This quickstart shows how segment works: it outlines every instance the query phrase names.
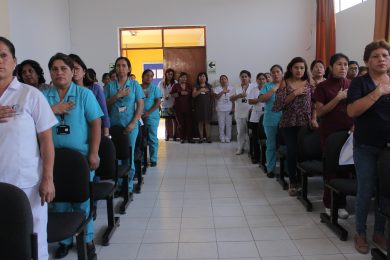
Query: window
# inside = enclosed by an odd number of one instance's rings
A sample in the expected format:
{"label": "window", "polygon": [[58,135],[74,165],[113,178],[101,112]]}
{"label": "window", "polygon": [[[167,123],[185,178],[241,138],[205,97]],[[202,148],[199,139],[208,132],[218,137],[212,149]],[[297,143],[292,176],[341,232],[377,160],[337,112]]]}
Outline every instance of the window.
{"label": "window", "polygon": [[334,0],[335,12],[337,13],[356,5],[360,4],[367,1],[368,0]]}

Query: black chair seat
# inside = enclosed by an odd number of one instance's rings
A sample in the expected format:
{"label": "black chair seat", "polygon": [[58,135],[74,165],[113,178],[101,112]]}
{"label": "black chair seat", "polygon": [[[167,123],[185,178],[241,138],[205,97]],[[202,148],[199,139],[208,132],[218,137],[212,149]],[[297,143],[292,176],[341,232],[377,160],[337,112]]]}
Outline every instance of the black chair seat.
{"label": "black chair seat", "polygon": [[119,165],[118,168],[118,177],[120,178],[128,175],[129,172],[131,168],[131,166],[127,165]]}
{"label": "black chair seat", "polygon": [[115,187],[114,183],[108,182],[100,182],[98,183],[94,183],[93,188],[94,199],[97,200],[105,200],[111,194],[112,194],[115,188]]}
{"label": "black chair seat", "polygon": [[357,181],[353,179],[334,179],[329,182],[328,187],[329,187],[334,190],[338,193],[347,196],[356,196],[357,190]]}
{"label": "black chair seat", "polygon": [[323,173],[323,165],[322,161],[314,160],[309,160],[311,161],[306,161],[299,163],[299,167],[304,171],[310,174],[311,175],[322,175]]}
{"label": "black chair seat", "polygon": [[48,220],[47,230],[48,236],[47,234],[48,239],[47,239],[49,243],[54,242],[60,241],[73,236],[78,230],[82,225],[85,218],[82,212],[50,212]]}

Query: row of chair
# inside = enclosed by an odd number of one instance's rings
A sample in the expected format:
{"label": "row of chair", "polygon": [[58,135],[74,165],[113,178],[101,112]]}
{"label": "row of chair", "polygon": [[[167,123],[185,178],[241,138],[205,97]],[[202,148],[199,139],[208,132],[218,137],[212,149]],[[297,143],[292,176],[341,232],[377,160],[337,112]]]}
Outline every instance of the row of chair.
{"label": "row of chair", "polygon": [[[298,134],[297,167],[298,174],[301,182],[301,189],[298,194],[297,198],[304,206],[307,211],[312,211],[313,206],[308,196],[309,192],[309,178],[313,176],[322,176],[330,173],[337,176],[350,176],[350,178],[339,177],[323,184],[331,190],[331,214],[321,213],[320,215],[321,221],[337,234],[341,241],[345,241],[348,237],[348,231],[338,223],[339,196],[356,196],[357,190],[357,182],[354,173],[355,170],[353,165],[339,165],[339,159],[341,150],[349,135],[348,131],[343,131],[337,132],[328,137],[323,150],[321,149],[320,136],[318,129],[312,129],[309,127],[302,127]],[[379,179],[376,198],[385,197],[390,197],[390,189],[388,189],[390,182],[390,177],[385,173],[386,169],[390,169],[390,150],[385,148],[378,163],[378,179]],[[288,185],[285,180],[286,172],[285,167],[286,153],[282,137],[278,133],[278,155],[280,165],[276,180],[280,183],[283,189],[286,190]],[[262,124],[262,120],[260,120],[260,126],[259,134],[256,145],[260,145],[260,155],[259,159],[261,168],[266,169],[265,164],[265,152],[266,148],[265,143],[266,138]],[[372,256],[377,259],[390,259],[390,256],[385,256],[379,249],[372,249]],[[383,214],[389,218],[390,214],[390,208],[383,209]],[[251,152],[250,156],[254,157]]]}
{"label": "row of chair", "polygon": [[[123,134],[123,128],[113,127],[111,131],[112,139],[102,136],[99,149],[100,167],[95,171],[95,175],[101,180],[97,182],[90,182],[90,173],[88,161],[85,156],[75,150],[64,148],[56,149],[56,154],[53,174],[56,196],[53,202],[61,202],[80,203],[89,200],[91,209],[87,218],[80,212],[49,212],[47,230],[48,243],[58,242],[72,236],[76,237],[78,259],[87,259],[85,236],[85,227],[95,214],[94,201],[105,200],[107,204],[107,227],[102,237],[102,245],[107,246],[112,236],[119,225],[120,221],[119,217],[115,215],[114,206],[114,195],[118,187],[119,179],[122,178],[121,193],[123,201],[120,205],[119,213],[124,215],[132,198],[129,188],[129,175],[130,167],[128,163],[119,163],[131,160],[131,149],[128,136]],[[32,213],[28,199],[23,191],[9,184],[0,183],[0,205],[6,214],[0,214],[0,259],[38,259],[37,234],[33,233]],[[134,155],[137,183],[134,188],[134,192],[140,193],[143,180],[142,174],[146,173],[147,164],[146,149],[147,143],[146,139],[147,133],[145,127],[140,127]]]}

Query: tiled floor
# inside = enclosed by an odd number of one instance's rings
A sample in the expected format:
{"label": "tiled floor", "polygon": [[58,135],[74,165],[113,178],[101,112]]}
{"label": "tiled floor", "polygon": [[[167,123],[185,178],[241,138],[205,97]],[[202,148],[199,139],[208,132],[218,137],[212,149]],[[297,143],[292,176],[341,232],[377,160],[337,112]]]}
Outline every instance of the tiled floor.
{"label": "tiled floor", "polygon": [[[216,143],[208,144],[184,144],[162,141],[160,146],[158,168],[149,168],[145,178],[145,183],[141,194],[137,194],[127,210],[127,214],[119,216],[121,224],[112,238],[110,246],[102,247],[99,239],[106,223],[104,202],[99,203],[98,217],[95,223],[98,260],[151,259],[218,259],[313,260],[369,259],[371,257],[356,254],[351,240],[342,242],[325,226],[319,222],[319,213],[322,209],[321,203],[315,203],[313,213],[307,213],[297,199],[289,197],[275,180],[266,178],[258,166],[250,163],[247,155],[234,155],[235,143],[227,144]],[[353,235],[353,219],[343,223]],[[66,259],[77,259],[74,249]],[[50,252],[54,253],[55,245],[50,245]]]}

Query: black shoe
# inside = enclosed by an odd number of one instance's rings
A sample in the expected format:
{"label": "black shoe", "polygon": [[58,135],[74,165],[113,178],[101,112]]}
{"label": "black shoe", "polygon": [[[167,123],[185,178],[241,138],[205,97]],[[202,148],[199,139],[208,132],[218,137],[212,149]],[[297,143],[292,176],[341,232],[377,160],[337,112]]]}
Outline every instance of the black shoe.
{"label": "black shoe", "polygon": [[141,191],[141,185],[138,184],[134,186],[134,188],[133,192],[137,194],[139,194]]}
{"label": "black shoe", "polygon": [[201,143],[199,144],[203,143],[203,139],[201,137],[198,141],[198,143]]}
{"label": "black shoe", "polygon": [[156,167],[157,166],[157,162],[151,162],[150,165],[150,167]]}
{"label": "black shoe", "polygon": [[188,143],[194,143],[194,140],[192,139],[188,139]]}
{"label": "black shoe", "polygon": [[173,141],[177,141],[177,138],[175,137],[173,137]]}
{"label": "black shoe", "polygon": [[165,137],[165,141],[169,141],[169,140],[168,136],[166,139]]}
{"label": "black shoe", "polygon": [[95,221],[97,216],[97,207],[95,204],[93,207],[92,218],[93,216],[93,221]]}
{"label": "black shoe", "polygon": [[133,201],[133,192],[130,192],[129,195],[129,201]]}
{"label": "black shoe", "polygon": [[185,140],[183,138],[180,142],[183,144],[184,142],[185,144]]}
{"label": "black shoe", "polygon": [[93,241],[89,243],[88,242],[86,246],[87,248],[87,254],[88,260],[93,260],[97,259],[96,250],[95,246]]}
{"label": "black shoe", "polygon": [[268,172],[270,173],[267,173],[267,177],[270,178],[274,178],[275,176],[276,175],[272,172]]}
{"label": "black shoe", "polygon": [[207,139],[207,143],[212,143],[212,140],[211,139]]}
{"label": "black shoe", "polygon": [[57,259],[61,259],[67,256],[69,252],[69,248],[70,250],[73,246],[73,244],[67,245],[61,244],[60,242],[60,244],[55,253],[55,254],[54,258]]}
{"label": "black shoe", "polygon": [[122,191],[118,189],[117,189],[114,194],[114,198],[117,198],[122,196]]}

